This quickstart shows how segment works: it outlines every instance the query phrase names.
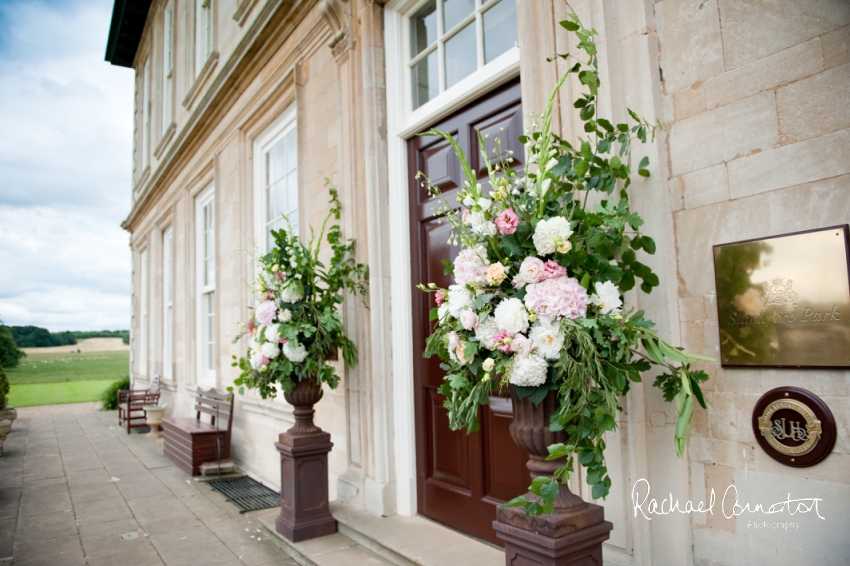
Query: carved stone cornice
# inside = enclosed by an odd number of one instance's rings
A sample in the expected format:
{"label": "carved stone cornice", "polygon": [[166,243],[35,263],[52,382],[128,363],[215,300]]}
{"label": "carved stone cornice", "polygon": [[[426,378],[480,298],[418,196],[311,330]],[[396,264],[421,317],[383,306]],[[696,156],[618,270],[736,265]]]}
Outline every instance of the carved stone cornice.
{"label": "carved stone cornice", "polygon": [[351,4],[350,0],[323,0],[319,7],[320,13],[330,28],[333,34],[331,40],[328,45],[332,50],[335,58],[338,60],[353,47],[353,40],[351,30]]}

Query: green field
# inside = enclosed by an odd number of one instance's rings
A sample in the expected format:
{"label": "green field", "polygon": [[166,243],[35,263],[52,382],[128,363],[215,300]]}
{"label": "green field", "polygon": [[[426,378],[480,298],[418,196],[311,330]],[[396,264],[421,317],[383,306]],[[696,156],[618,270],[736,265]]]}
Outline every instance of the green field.
{"label": "green field", "polygon": [[104,390],[113,382],[128,374],[129,366],[129,351],[119,351],[117,352],[100,352],[57,354],[31,354],[22,359],[18,367],[6,370],[10,385],[9,401],[11,406],[18,407],[97,401]]}

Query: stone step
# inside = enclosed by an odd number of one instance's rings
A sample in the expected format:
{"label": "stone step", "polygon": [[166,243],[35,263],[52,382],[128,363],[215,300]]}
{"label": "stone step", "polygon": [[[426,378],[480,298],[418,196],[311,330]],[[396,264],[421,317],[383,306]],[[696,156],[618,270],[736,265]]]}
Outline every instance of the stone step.
{"label": "stone step", "polygon": [[271,515],[259,519],[269,537],[296,562],[302,566],[397,566],[339,532],[332,535],[295,543],[288,540],[277,532],[275,526],[276,515]]}

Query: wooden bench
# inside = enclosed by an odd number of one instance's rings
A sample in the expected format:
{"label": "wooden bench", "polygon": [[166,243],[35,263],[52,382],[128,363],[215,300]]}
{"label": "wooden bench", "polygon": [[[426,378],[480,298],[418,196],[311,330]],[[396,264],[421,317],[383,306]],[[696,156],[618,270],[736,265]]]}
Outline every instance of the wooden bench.
{"label": "wooden bench", "polygon": [[[174,418],[164,419],[162,424],[164,436],[164,456],[184,471],[193,476],[200,475],[200,465],[207,462],[224,461],[230,457],[231,432],[233,413],[233,395],[219,393],[213,389],[205,391],[199,387],[195,407],[197,413],[195,418]],[[210,415],[210,422],[201,421],[202,414]]]}
{"label": "wooden bench", "polygon": [[152,380],[147,390],[119,390],[117,394],[118,398],[119,426],[126,426],[127,433],[129,434],[132,428],[147,427],[144,409],[145,406],[154,405],[158,404],[160,397],[160,377],[157,373]]}

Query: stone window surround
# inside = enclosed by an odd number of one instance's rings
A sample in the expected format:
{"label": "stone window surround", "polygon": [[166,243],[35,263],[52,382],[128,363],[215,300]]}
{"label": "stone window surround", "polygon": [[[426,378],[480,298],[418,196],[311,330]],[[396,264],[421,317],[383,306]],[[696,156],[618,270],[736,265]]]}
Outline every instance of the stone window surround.
{"label": "stone window surround", "polygon": [[[393,0],[385,6],[384,32],[386,61],[387,141],[390,186],[408,187],[406,140],[423,128],[461,108],[494,88],[519,76],[520,66],[519,47],[515,47],[418,108],[412,111],[412,96],[408,64],[409,28],[408,19],[421,2],[414,0]],[[407,190],[389,191],[389,233],[396,235],[391,240],[391,280],[393,344],[392,349],[394,450],[397,487],[397,512],[401,515],[413,515],[417,513],[415,437],[412,372],[413,363],[410,277],[409,204]]]}

